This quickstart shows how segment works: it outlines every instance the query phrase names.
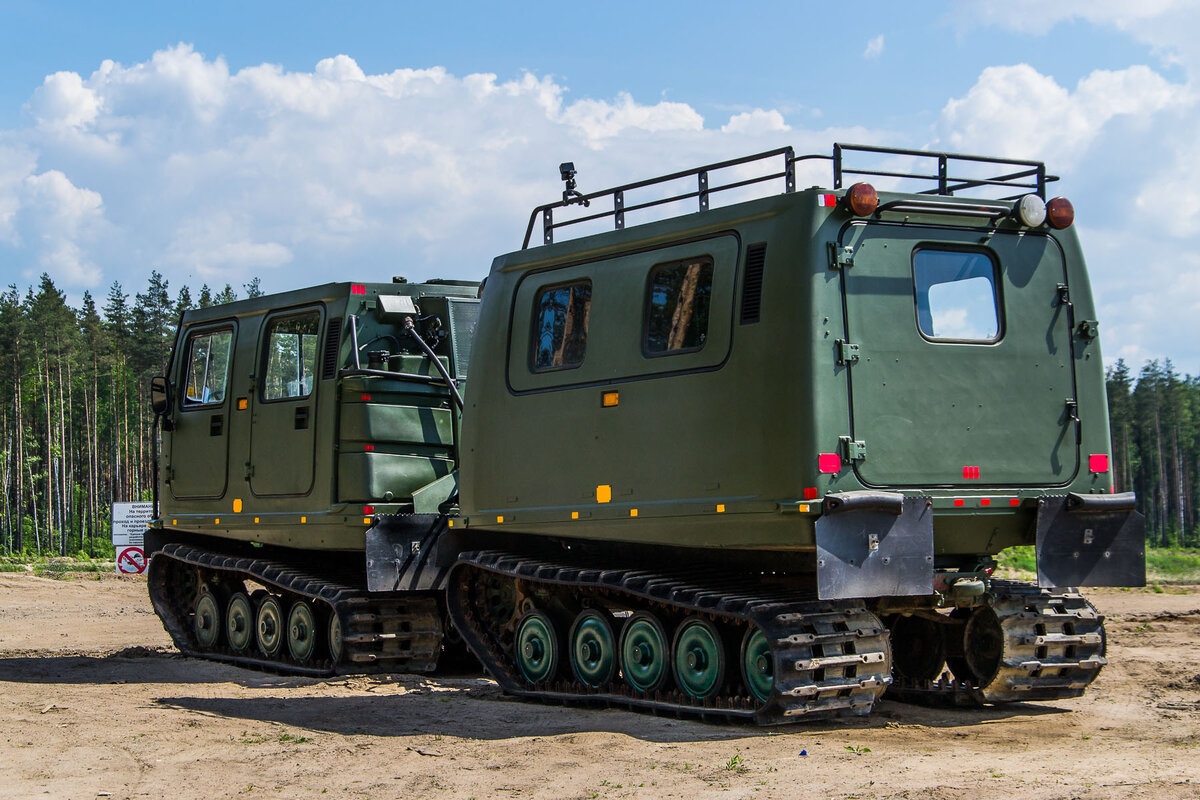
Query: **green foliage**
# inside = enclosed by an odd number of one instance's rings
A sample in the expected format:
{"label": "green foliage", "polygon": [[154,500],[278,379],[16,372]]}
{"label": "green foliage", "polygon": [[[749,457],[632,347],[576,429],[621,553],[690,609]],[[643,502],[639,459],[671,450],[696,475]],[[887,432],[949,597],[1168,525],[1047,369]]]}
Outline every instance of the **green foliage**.
{"label": "green foliage", "polygon": [[[1200,584],[1200,549],[1160,548],[1147,548],[1146,556],[1147,570],[1147,585],[1154,591],[1162,591],[1162,584]],[[1006,549],[997,556],[998,571],[1002,573],[1027,578],[1036,572],[1036,559],[1034,546],[1019,546]]]}

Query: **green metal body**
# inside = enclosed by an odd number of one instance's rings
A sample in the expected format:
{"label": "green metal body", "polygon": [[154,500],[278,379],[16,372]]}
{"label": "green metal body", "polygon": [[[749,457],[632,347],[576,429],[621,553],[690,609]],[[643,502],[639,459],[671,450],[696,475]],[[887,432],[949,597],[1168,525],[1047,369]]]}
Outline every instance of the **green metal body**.
{"label": "green metal body", "polygon": [[[452,473],[457,463],[458,414],[434,366],[404,335],[401,315],[381,311],[381,298],[410,297],[420,310],[418,327],[435,340],[434,351],[455,379],[465,378],[479,285],[446,283],[330,284],[188,312],[182,318],[169,375],[173,402],[164,419],[159,456],[159,509],[162,528],[310,550],[361,550],[372,514],[411,511],[415,492]],[[299,315],[316,316],[315,339],[306,343],[304,355],[312,362],[311,391],[295,397],[271,398],[267,386],[268,332],[274,321]],[[185,397],[195,340],[224,331],[231,331],[231,352],[222,396],[206,403],[189,403]],[[369,370],[368,353],[387,349],[389,373]],[[355,369],[350,317],[358,317],[359,369]],[[444,336],[431,334],[436,319]]]}
{"label": "green metal body", "polygon": [[[933,211],[882,212],[867,219],[819,202],[829,189],[788,193],[498,256],[486,282],[462,431],[461,510],[469,529],[681,547],[811,552],[821,496],[874,488],[932,497],[939,564],[995,553],[1008,546],[1033,543],[1036,498],[1047,494],[1110,493],[1110,474],[1088,471],[1088,455],[1109,453],[1106,400],[1098,339],[1080,331],[1078,321],[1096,319],[1087,275],[1074,229],[1022,228],[1015,220],[959,217]],[[989,343],[933,342],[919,331],[914,293],[913,252],[941,247],[984,253],[997,264],[1000,336]],[[655,265],[702,257],[714,263],[707,337],[701,348],[666,356],[648,356],[642,347],[650,274]],[[538,372],[531,367],[534,301],[543,289],[586,279],[592,284],[586,350],[578,367]],[[757,321],[743,320],[748,252],[766,245]],[[819,472],[820,453],[842,456],[836,473]],[[880,206],[920,196],[880,193]],[[618,392],[616,405],[602,405],[605,392]],[[970,203],[943,196],[945,206]]]}

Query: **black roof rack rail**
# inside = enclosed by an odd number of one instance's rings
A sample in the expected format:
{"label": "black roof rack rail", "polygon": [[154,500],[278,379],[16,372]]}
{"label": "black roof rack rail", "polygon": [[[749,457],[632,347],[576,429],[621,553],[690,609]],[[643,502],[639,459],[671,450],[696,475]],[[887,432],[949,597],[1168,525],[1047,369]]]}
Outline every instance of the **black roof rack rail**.
{"label": "black roof rack rail", "polygon": [[[828,160],[833,162],[834,190],[841,189],[846,176],[872,176],[934,182],[936,186],[920,190],[917,194],[951,196],[960,191],[982,187],[1006,187],[1025,191],[996,200],[1010,201],[1032,192],[1045,199],[1047,183],[1059,180],[1057,176],[1048,175],[1042,162],[851,144],[834,143],[833,155],[813,154],[797,156],[790,146],[673,173],[586,194],[574,192],[573,180],[562,200],[539,206],[531,212],[522,247],[528,249],[536,221],[541,218],[544,244],[553,244],[554,230],[612,216],[615,231],[625,228],[625,214],[696,197],[699,211],[708,210],[710,196],[719,192],[780,179],[784,181],[783,193],[795,192],[795,164],[811,160]],[[846,152],[906,156],[921,159],[936,159],[936,173],[900,172],[846,167]],[[715,185],[710,183],[710,172],[771,159],[782,159],[782,168],[764,175]],[[696,190],[628,205],[624,193],[691,177],[696,180]],[[955,177],[951,169],[958,169],[958,162],[965,164],[991,164],[1019,168],[989,177]],[[610,198],[612,208],[560,221],[554,220],[554,210],[574,205],[589,207],[592,200]],[[909,201],[915,205],[931,208],[936,206],[948,213],[988,215],[997,208],[982,206],[972,208],[931,202]],[[892,204],[886,204],[879,210],[887,210]]]}

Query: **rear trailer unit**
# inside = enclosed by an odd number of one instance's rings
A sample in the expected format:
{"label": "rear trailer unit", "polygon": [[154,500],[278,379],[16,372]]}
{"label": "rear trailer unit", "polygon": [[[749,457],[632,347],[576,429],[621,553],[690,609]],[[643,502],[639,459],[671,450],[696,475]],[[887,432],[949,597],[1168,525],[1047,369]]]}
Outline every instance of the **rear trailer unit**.
{"label": "rear trailer unit", "polygon": [[[562,164],[563,200],[533,210],[522,249],[495,259],[468,325],[443,323],[443,337],[411,334],[473,299],[474,286],[437,313],[421,290],[369,288],[381,310],[370,317],[390,351],[364,370],[338,373],[340,398],[327,422],[342,438],[315,445],[316,485],[338,487],[325,506],[279,490],[276,509],[341,517],[319,541],[288,520],[269,539],[241,520],[224,528],[195,516],[179,531],[188,497],[161,518],[162,562],[170,562],[173,611],[161,614],[187,651],[230,658],[234,601],[242,617],[311,605],[321,661],[266,653],[259,622],[239,658],[279,669],[432,668],[442,647],[462,641],[508,692],[537,698],[768,722],[868,711],[885,690],[909,700],[957,704],[1078,696],[1105,665],[1103,620],[1076,587],[1144,584],[1144,523],[1130,494],[1114,494],[1103,373],[1095,311],[1069,200],[1046,196],[1055,179],[1037,162],[837,144],[832,155],[795,155],[789,147],[588,194],[578,192],[574,165]],[[993,579],[996,553],[1019,544],[1037,548],[1037,585]],[[796,188],[797,178],[825,160],[833,165],[833,187]],[[368,454],[379,439],[395,466],[373,470]],[[262,481],[304,481],[284,462]],[[346,625],[364,645],[346,658]],[[181,346],[177,344],[172,381],[183,381]],[[457,359],[465,347],[470,357],[469,387]],[[291,307],[292,296],[276,296],[266,305]]]}

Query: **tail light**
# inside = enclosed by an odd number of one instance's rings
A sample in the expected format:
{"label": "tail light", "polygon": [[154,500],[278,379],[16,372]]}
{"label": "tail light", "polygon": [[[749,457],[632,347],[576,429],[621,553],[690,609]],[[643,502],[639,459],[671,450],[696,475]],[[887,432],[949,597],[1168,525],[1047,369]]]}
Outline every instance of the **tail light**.
{"label": "tail light", "polygon": [[1070,201],[1066,198],[1061,196],[1051,199],[1047,205],[1047,216],[1050,226],[1056,229],[1064,229],[1072,225],[1074,220],[1074,210]]}
{"label": "tail light", "polygon": [[863,182],[859,182],[852,185],[849,189],[846,196],[851,210],[856,216],[869,216],[875,212],[879,203],[878,193],[871,184]]}
{"label": "tail light", "polygon": [[1022,197],[1018,202],[1015,211],[1017,217],[1023,225],[1030,227],[1039,227],[1047,218],[1047,206],[1044,200],[1036,194],[1029,194]]}

